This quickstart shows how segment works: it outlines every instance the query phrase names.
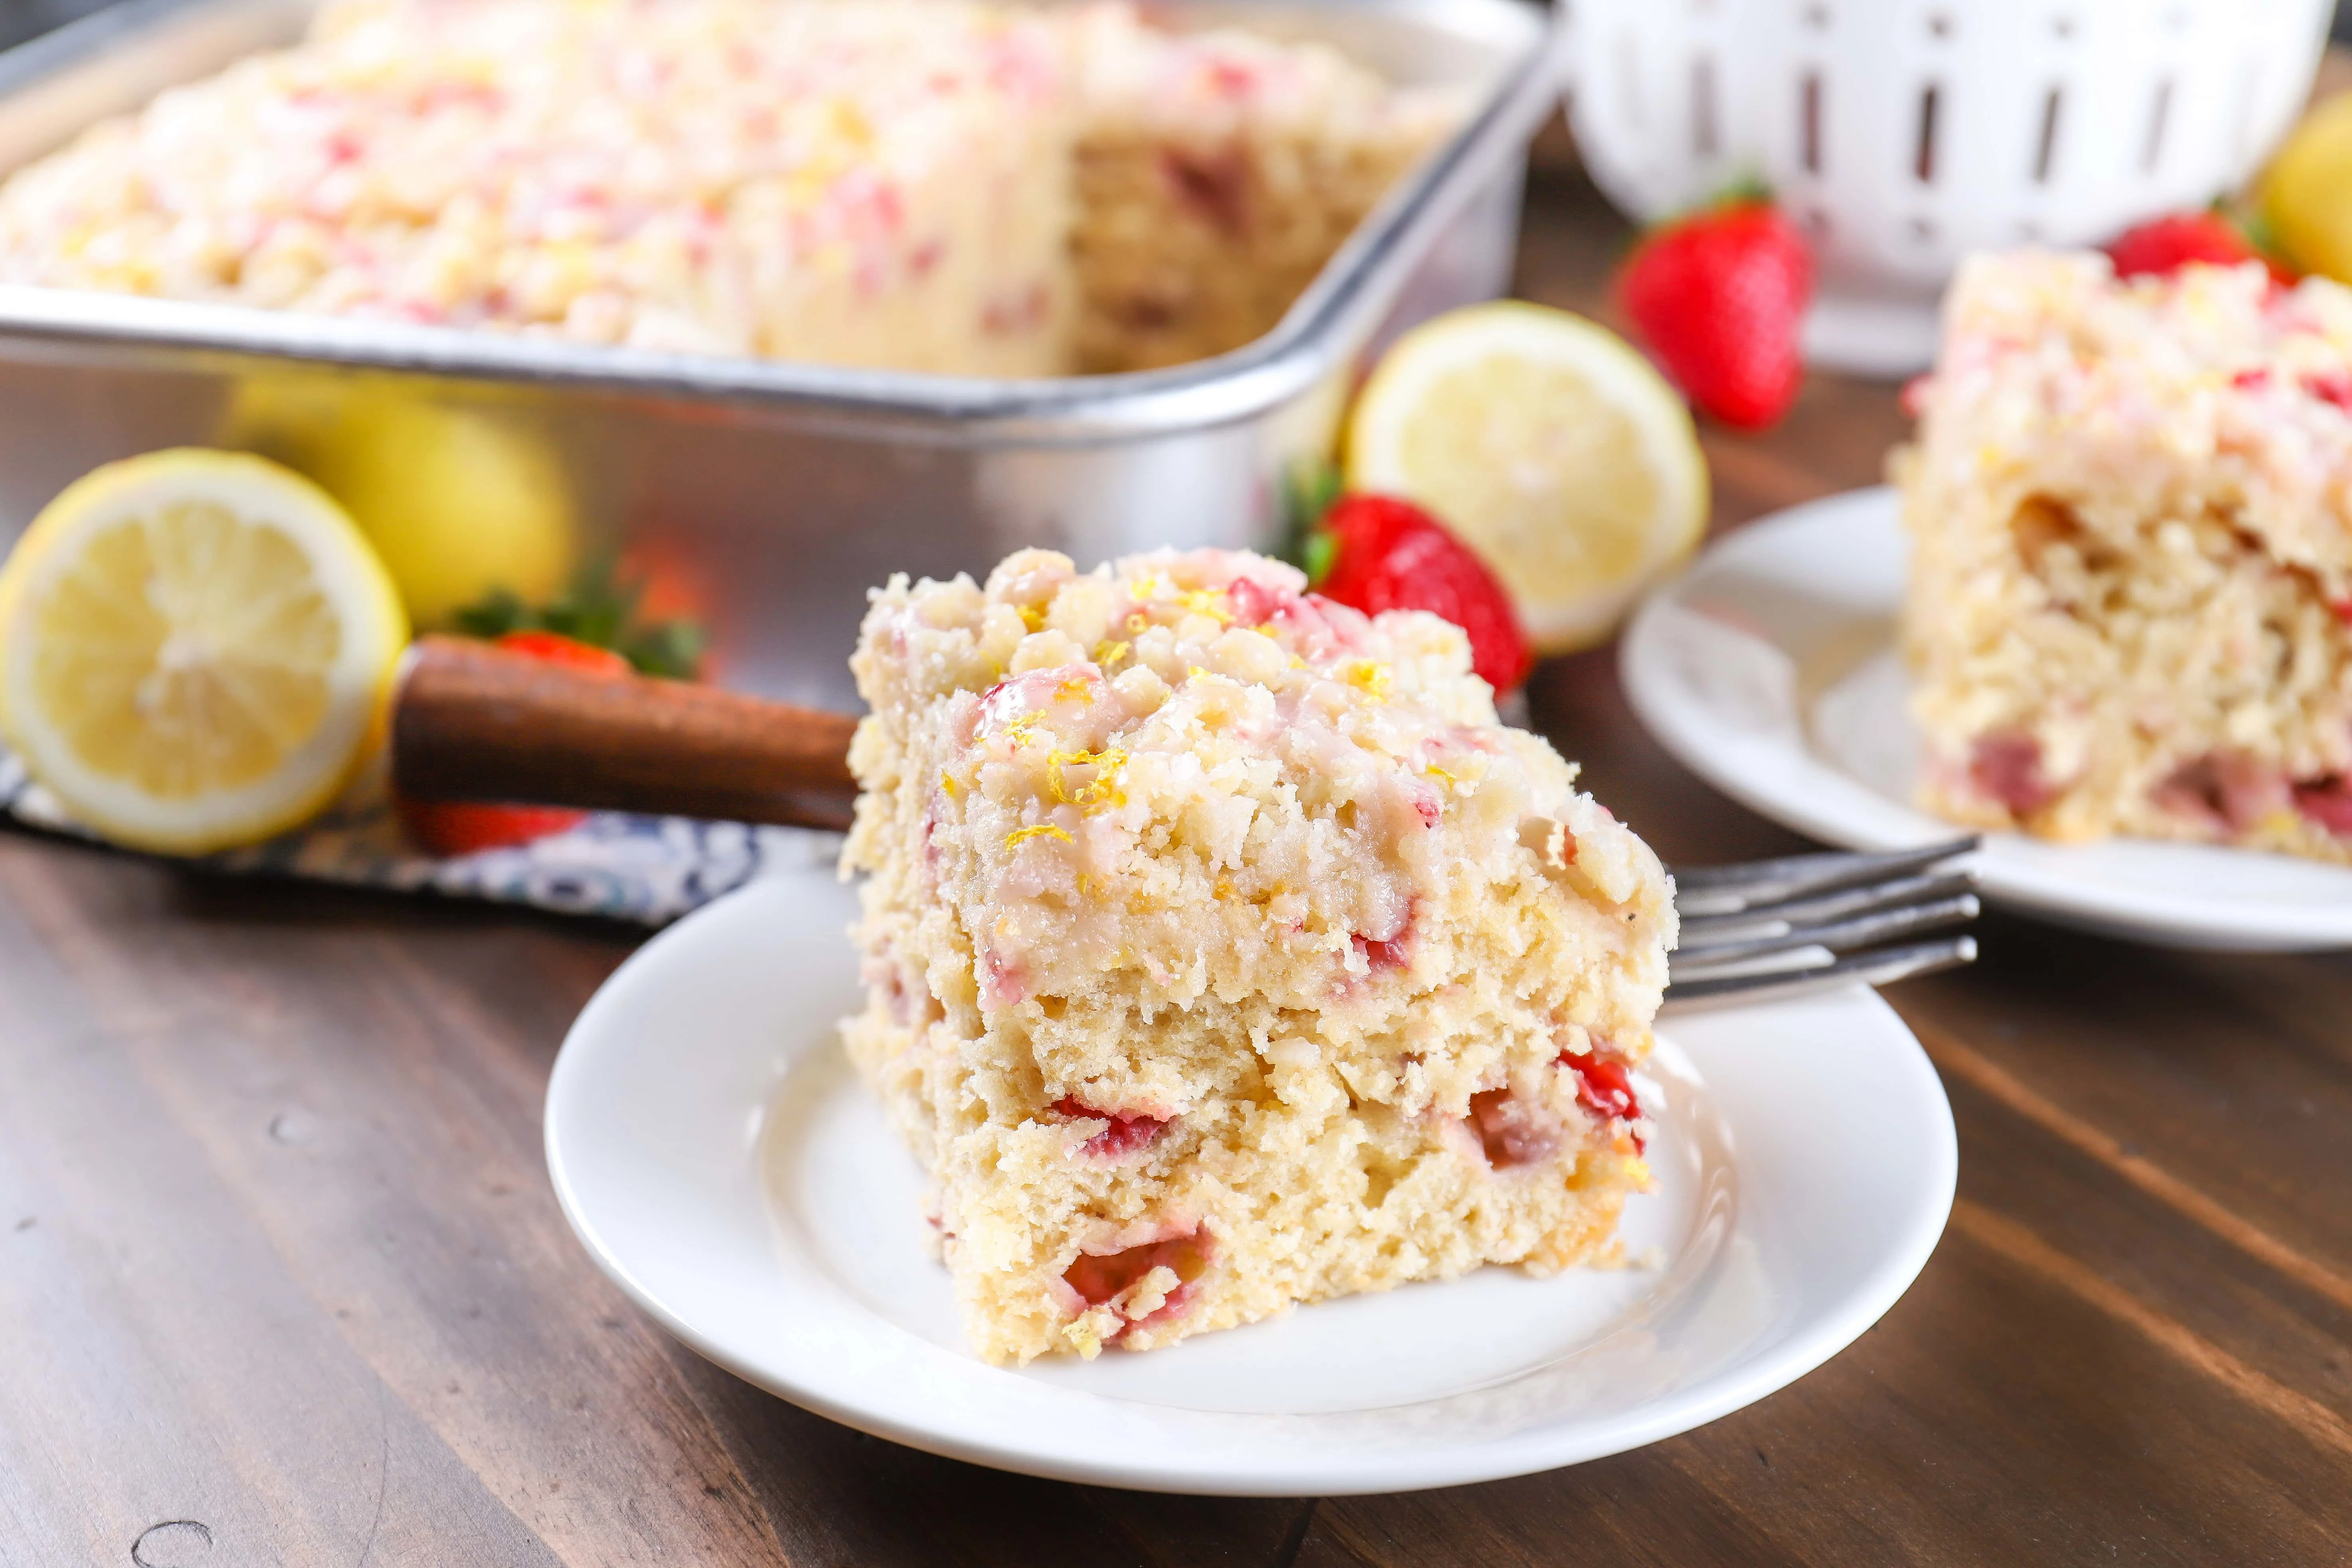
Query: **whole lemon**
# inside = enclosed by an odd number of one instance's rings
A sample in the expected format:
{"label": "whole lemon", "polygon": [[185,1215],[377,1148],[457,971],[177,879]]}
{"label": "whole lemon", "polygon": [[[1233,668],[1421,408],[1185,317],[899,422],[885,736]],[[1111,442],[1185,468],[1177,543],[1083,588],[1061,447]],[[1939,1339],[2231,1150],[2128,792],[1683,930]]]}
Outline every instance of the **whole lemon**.
{"label": "whole lemon", "polygon": [[534,605],[558,595],[572,576],[579,553],[576,514],[559,459],[542,437],[500,410],[454,404],[404,386],[308,377],[250,380],[239,388],[226,421],[224,443],[260,452],[307,474],[342,504],[376,548],[415,623],[445,626],[458,609],[502,588]]}
{"label": "whole lemon", "polygon": [[2258,188],[2261,209],[2276,243],[2288,260],[2303,270],[2321,273],[2340,281],[2352,282],[2352,91],[2328,98],[2302,121],[2270,165]]}

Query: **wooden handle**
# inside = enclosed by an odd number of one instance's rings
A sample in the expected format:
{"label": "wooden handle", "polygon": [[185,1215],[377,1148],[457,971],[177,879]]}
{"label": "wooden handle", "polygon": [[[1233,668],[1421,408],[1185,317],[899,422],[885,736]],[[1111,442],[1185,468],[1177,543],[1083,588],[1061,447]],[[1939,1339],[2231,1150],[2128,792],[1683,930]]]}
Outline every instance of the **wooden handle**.
{"label": "wooden handle", "polygon": [[413,648],[395,697],[392,721],[394,787],[412,799],[507,802],[839,828],[848,826],[856,787],[845,759],[856,719],[679,681],[602,675],[541,661],[478,642],[427,637]]}

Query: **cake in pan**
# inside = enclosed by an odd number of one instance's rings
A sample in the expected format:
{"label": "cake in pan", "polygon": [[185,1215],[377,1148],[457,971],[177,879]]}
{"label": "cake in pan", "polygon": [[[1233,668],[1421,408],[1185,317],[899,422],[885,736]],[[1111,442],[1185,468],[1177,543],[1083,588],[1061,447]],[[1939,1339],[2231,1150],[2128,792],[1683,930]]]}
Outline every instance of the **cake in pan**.
{"label": "cake in pan", "polygon": [[1939,365],[1925,387],[1918,440],[1895,463],[1914,556],[1904,633],[1925,742],[1924,803],[1954,821],[2073,841],[2123,835],[2236,845],[2352,862],[2352,292],[2319,278],[2283,289],[2256,264],[2118,281],[2103,256],[2025,253],[1973,259],[1952,285]]}
{"label": "cake in pan", "polygon": [[859,931],[868,1000],[845,1028],[850,1053],[934,1183],[938,1231],[973,1347],[992,1361],[1160,1345],[1317,1300],[1509,1262],[1540,1274],[1611,1255],[1621,1206],[1644,1182],[1645,1116],[1629,1071],[1647,1055],[1677,924],[1667,876],[1643,841],[1574,785],[1575,770],[1538,737],[1500,725],[1458,628],[1419,611],[1366,616],[1308,594],[1294,568],[1242,552],[1156,553],[1079,574],[1061,554],[1028,551],[1004,561],[985,584],[895,581],[875,595],[853,666],[869,706],[851,753],[863,791],[843,866],[866,874]]}
{"label": "cake in pan", "polygon": [[542,334],[587,342],[1000,377],[1145,368],[1216,354],[1264,333],[1385,191],[1457,118],[1453,93],[1396,89],[1327,47],[1225,30],[1185,36],[1150,26],[1123,4],[1034,10],[961,0],[329,0],[305,42],[164,93],[138,114],[105,122],[0,186],[0,280]]}

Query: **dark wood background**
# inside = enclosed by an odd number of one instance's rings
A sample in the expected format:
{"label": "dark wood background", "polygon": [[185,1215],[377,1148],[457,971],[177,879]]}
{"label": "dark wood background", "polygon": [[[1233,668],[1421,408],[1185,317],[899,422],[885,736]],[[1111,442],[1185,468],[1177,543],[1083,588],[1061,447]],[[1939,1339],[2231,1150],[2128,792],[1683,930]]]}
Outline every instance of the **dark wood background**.
{"label": "dark wood background", "polygon": [[[1991,918],[1979,966],[1891,993],[1942,1072],[1959,1123],[1960,1194],[1948,1232],[1920,1279],[1881,1324],[1817,1373],[1739,1414],[1641,1451],[1546,1475],[1437,1492],[1324,1500],[1174,1499],[1029,1480],[935,1458],[852,1433],[743,1384],[671,1342],[602,1280],[559,1217],[540,1155],[541,1092],[563,1029],[639,933],[573,921],[283,884],[211,879],[131,856],[0,831],[0,1563],[17,1565],[926,1564],[1451,1564],[2328,1563],[2352,1561],[2352,958],[2171,954]],[[1631,722],[1605,651],[1548,665],[1533,687],[1538,721],[1668,858],[1695,863],[1790,849],[1794,841],[1690,779]],[[1874,479],[1903,427],[1890,388],[1817,376],[1790,421],[1762,440],[1710,436],[1719,525]],[[1521,283],[1530,297],[1596,310],[1623,230],[1572,170],[1549,165],[1533,188]]]}

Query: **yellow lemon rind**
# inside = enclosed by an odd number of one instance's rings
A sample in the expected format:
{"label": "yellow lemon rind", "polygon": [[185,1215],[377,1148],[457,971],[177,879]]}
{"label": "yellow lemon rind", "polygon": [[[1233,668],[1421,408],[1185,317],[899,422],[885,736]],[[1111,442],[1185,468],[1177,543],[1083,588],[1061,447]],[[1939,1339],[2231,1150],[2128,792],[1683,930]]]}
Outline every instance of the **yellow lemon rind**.
{"label": "yellow lemon rind", "polygon": [[[1606,329],[1570,313],[1524,301],[1506,300],[1468,307],[1434,319],[1402,337],[1368,380],[1349,424],[1345,474],[1350,489],[1396,494],[1429,506],[1513,586],[1515,601],[1531,640],[1544,653],[1566,653],[1606,639],[1645,588],[1688,559],[1704,535],[1708,511],[1708,478],[1694,423],[1681,396],[1637,351]],[[1622,524],[1639,539],[1630,567],[1561,596],[1533,597],[1523,588],[1516,564],[1478,517],[1451,515],[1444,496],[1432,493],[1406,459],[1409,432],[1445,378],[1499,357],[1568,370],[1588,384],[1601,404],[1631,424],[1659,500],[1650,514]]]}
{"label": "yellow lemon rind", "polygon": [[[409,626],[396,590],[363,536],[339,506],[317,485],[262,458],[182,447],[108,464],[68,487],[36,518],[0,570],[0,725],[34,779],[47,785],[71,818],[119,844],[163,853],[194,856],[266,839],[310,819],[345,790],[382,737],[383,715]],[[190,499],[219,501],[245,524],[263,516],[294,542],[337,613],[339,641],[326,715],[268,776],[238,789],[169,802],[91,769],[44,711],[31,679],[35,616],[27,613],[100,532],[148,508]]]}

